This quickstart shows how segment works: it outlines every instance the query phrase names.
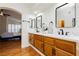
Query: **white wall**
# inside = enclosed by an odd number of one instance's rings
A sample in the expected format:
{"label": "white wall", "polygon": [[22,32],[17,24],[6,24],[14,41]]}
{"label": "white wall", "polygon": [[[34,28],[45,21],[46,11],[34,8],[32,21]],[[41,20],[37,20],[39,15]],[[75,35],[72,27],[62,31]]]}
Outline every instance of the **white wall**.
{"label": "white wall", "polygon": [[[54,22],[53,29],[53,34],[58,34],[58,32],[60,28],[57,28],[55,24],[55,12],[56,7],[57,7],[63,4],[64,3],[59,3],[61,4],[57,4],[53,6],[44,12],[43,13],[42,17],[44,18],[42,19],[45,24],[46,22],[47,27],[49,23],[51,21],[53,21]],[[63,32],[69,32],[69,35],[73,34],[74,35],[79,35],[79,4],[76,4],[76,26],[72,28],[61,28],[65,31]]]}
{"label": "white wall", "polygon": [[[51,19],[54,23],[54,27],[53,31],[54,29],[54,34],[58,34],[56,33],[58,32],[60,28],[56,28],[55,21],[55,8],[61,5],[62,4],[58,4],[56,5],[48,10],[46,10],[48,11],[44,13],[44,18],[46,18],[42,20],[44,20],[44,22],[48,23]],[[66,31],[70,33],[68,34],[79,35],[79,4],[76,4],[76,27],[70,28],[63,28],[64,31],[66,32]]]}
{"label": "white wall", "polygon": [[7,16],[9,17],[5,17],[7,18],[7,22],[10,24],[20,24],[21,22],[21,20],[19,19],[13,18],[15,17]]}
{"label": "white wall", "polygon": [[6,17],[2,16],[0,16],[0,34],[1,34],[5,32],[6,32]]}

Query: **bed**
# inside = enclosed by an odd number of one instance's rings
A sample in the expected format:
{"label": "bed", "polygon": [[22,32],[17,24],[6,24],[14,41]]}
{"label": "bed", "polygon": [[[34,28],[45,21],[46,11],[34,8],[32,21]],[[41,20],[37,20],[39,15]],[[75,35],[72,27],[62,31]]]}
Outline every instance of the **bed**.
{"label": "bed", "polygon": [[19,39],[20,41],[21,37],[21,34],[19,33],[3,33],[2,35],[1,33],[0,39],[3,40],[12,40]]}

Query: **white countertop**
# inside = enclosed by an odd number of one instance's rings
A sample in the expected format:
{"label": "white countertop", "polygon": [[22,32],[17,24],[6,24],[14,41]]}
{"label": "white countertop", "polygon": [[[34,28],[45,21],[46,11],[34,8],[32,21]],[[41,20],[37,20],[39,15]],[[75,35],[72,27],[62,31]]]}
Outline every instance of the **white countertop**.
{"label": "white countertop", "polygon": [[70,35],[68,36],[64,35],[60,35],[50,34],[38,33],[29,32],[31,33],[41,35],[49,37],[58,38],[65,40],[72,41],[78,43],[79,43],[79,36]]}
{"label": "white countertop", "polygon": [[74,42],[76,42],[76,55],[79,56],[79,36],[71,35],[67,36],[65,35],[61,35],[49,34],[40,33],[28,32],[31,33],[41,35],[49,37],[58,38],[63,39],[61,40],[66,40]]}

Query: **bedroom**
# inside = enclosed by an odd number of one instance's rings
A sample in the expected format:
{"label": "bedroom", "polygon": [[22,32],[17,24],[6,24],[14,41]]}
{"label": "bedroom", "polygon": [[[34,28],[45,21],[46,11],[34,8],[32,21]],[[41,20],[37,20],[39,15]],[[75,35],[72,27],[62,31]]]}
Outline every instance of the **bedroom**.
{"label": "bedroom", "polygon": [[[19,49],[21,46],[21,14],[17,12],[14,10],[4,8],[0,8],[0,45],[1,49],[3,49],[4,53],[5,51],[4,50],[6,49],[13,48],[11,47],[16,48],[18,47]],[[15,43],[17,46],[15,47]],[[10,44],[11,44],[11,45],[10,46]],[[5,48],[4,49],[4,47],[5,47]]]}

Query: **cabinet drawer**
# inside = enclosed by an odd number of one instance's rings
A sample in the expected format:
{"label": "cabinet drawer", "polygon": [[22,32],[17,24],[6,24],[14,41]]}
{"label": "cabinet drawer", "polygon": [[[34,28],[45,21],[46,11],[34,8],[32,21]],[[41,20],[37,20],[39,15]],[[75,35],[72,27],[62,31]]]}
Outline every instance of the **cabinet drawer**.
{"label": "cabinet drawer", "polygon": [[75,56],[63,50],[56,48],[56,56]]}
{"label": "cabinet drawer", "polygon": [[54,45],[54,39],[49,37],[44,37],[44,42],[49,44]]}
{"label": "cabinet drawer", "polygon": [[63,40],[60,39],[56,39],[55,42],[56,47],[63,50],[75,55],[76,55],[76,43],[74,42]]}
{"label": "cabinet drawer", "polygon": [[34,34],[34,39],[37,40],[43,41],[43,39],[41,35]]}

